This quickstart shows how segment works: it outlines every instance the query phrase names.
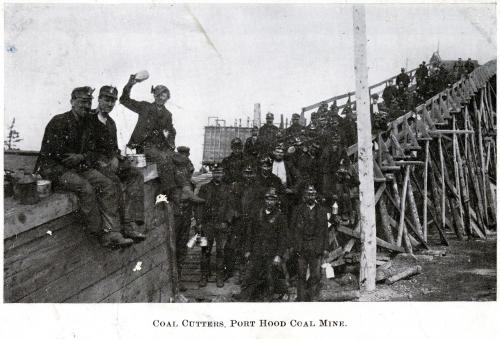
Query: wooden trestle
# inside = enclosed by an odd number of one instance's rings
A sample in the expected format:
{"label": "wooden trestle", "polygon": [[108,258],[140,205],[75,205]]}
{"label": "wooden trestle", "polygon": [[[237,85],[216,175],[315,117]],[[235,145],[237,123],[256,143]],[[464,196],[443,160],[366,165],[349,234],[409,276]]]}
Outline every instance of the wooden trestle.
{"label": "wooden trestle", "polygon": [[[377,245],[393,251],[402,248],[410,254],[416,246],[428,248],[427,239],[429,227],[434,227],[440,236],[442,244],[449,245],[445,228],[451,229],[459,240],[476,237],[487,238],[488,230],[496,227],[496,91],[496,59],[478,68],[442,92],[434,96],[421,105],[392,122],[389,130],[374,136],[374,173],[383,173],[375,182],[378,237]],[[348,148],[348,154],[356,161],[357,145]]]}

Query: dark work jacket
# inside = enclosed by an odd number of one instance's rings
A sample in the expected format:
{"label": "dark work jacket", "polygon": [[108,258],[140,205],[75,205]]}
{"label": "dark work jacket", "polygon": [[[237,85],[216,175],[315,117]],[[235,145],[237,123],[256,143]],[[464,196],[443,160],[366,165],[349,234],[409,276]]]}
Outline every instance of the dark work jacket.
{"label": "dark work jacket", "polygon": [[318,255],[328,248],[328,230],[327,209],[317,204],[315,206],[312,211],[304,202],[297,207],[293,220],[293,223],[291,240],[294,248],[300,255]]}
{"label": "dark work jacket", "polygon": [[254,219],[250,230],[248,231],[248,235],[245,247],[246,251],[251,253],[251,257],[271,257],[278,256],[282,257],[287,247],[287,228],[286,219],[279,209],[269,214],[265,214],[265,209],[261,208]]}
{"label": "dark work jacket", "polygon": [[203,224],[216,224],[224,222],[227,223],[231,223],[236,214],[235,201],[235,197],[231,192],[230,185],[224,182],[216,185],[213,180],[207,184],[206,184],[201,187],[198,195],[201,198],[205,199],[205,203],[201,205],[198,211],[198,220]]}
{"label": "dark work jacket", "polygon": [[347,117],[342,120],[340,127],[341,135],[341,137],[342,141],[346,147],[348,147],[352,145],[357,143],[357,121],[351,118],[352,117]]}
{"label": "dark work jacket", "polygon": [[248,137],[245,142],[244,149],[244,154],[248,157],[253,157],[257,156],[259,152],[258,148],[257,139],[254,141],[252,137]]}
{"label": "dark work jacket", "polygon": [[189,158],[185,155],[177,152],[173,152],[172,160],[175,166],[175,182],[178,187],[191,186],[191,179],[194,172],[194,167],[192,163]]}
{"label": "dark work jacket", "polygon": [[392,101],[394,100],[397,95],[397,88],[393,85],[388,85],[390,86],[386,86],[384,90],[382,95],[384,102],[388,107],[391,106]]}
{"label": "dark work jacket", "polygon": [[345,148],[339,147],[336,152],[332,151],[331,146],[325,149],[324,149],[320,159],[321,165],[322,181],[321,192],[325,195],[332,194],[336,191],[335,184],[339,183],[337,172],[340,167],[342,161],[348,169],[350,166],[350,160],[348,156]]}
{"label": "dark work jacket", "polygon": [[264,196],[268,189],[272,187],[275,188],[277,193],[280,198],[284,195],[284,191],[285,189],[280,179],[275,175],[270,173],[267,178],[258,173],[255,180],[255,184],[259,192],[259,199],[264,202]]}
{"label": "dark work jacket", "polygon": [[270,153],[274,148],[277,142],[278,132],[279,132],[279,128],[273,125],[264,124],[259,130],[259,133],[257,143],[260,154]]}
{"label": "dark work jacket", "polygon": [[[82,153],[82,147],[83,133],[86,119],[77,120],[73,111],[68,112],[54,116],[46,126],[40,152],[35,168],[35,172],[39,171],[42,176],[56,182],[59,177],[66,171],[71,170],[79,172],[92,168],[87,160],[87,154]],[[66,167],[61,161],[65,158],[67,153],[83,154],[85,158],[82,162],[74,167]]]}
{"label": "dark work jacket", "polygon": [[396,78],[396,83],[399,84],[397,85],[402,84],[405,88],[406,86],[407,88],[411,81],[409,75],[405,73],[400,73]]}
{"label": "dark work jacket", "polygon": [[[173,126],[172,119],[172,114],[163,106],[160,107],[153,103],[131,99],[130,96],[132,85],[128,84],[124,88],[119,102],[126,107],[139,115],[138,120],[129,142],[131,146],[137,145],[142,147],[147,146],[154,146],[161,149],[168,148],[173,149],[175,146],[175,138],[176,132]],[[163,135],[163,130],[167,130],[169,133],[168,139]]]}
{"label": "dark work jacket", "polygon": [[230,183],[239,182],[243,181],[243,171],[247,162],[243,153],[237,155],[233,153],[223,159],[221,164],[224,169],[225,176],[225,180]]}
{"label": "dark work jacket", "polygon": [[291,124],[285,131],[285,135],[287,139],[296,137],[301,135],[301,133],[304,128],[304,126],[300,125],[301,124],[295,125]]}
{"label": "dark work jacket", "polygon": [[309,152],[306,152],[302,149],[297,149],[294,155],[294,162],[301,179],[302,184],[313,184],[318,191],[320,189],[321,175],[320,159],[316,156],[312,156]]}
{"label": "dark work jacket", "polygon": [[263,200],[259,202],[259,196],[260,192],[259,188],[255,185],[255,181],[251,180],[253,181],[247,182],[243,181],[236,184],[234,191],[237,201],[236,207],[239,215],[242,217],[247,218],[253,214],[255,214],[256,206],[262,206]]}
{"label": "dark work jacket", "polygon": [[97,162],[99,160],[107,162],[114,157],[120,157],[120,153],[117,141],[117,131],[115,122],[109,115],[107,118],[106,125],[99,121],[97,112],[93,110],[86,120],[84,133],[83,134],[83,152],[87,154],[88,161],[94,169],[99,167]]}

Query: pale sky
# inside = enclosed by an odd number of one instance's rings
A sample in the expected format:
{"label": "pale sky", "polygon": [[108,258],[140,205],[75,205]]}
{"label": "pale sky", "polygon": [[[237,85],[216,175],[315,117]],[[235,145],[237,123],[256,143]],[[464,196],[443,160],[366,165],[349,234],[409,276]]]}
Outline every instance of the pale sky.
{"label": "pale sky", "polygon": [[[116,85],[120,93],[130,74],[144,69],[149,71],[151,78],[133,87],[132,98],[151,101],[150,85],[164,84],[170,88],[172,98],[166,106],[171,110],[177,134],[176,144],[191,146],[192,161],[197,169],[201,162],[204,124],[209,116],[219,116],[232,125],[235,118],[253,117],[253,104],[260,101],[263,114],[269,111],[288,117],[305,106],[354,89],[352,22],[352,6],[336,4],[310,5],[281,4],[241,5],[224,4],[210,5],[190,4],[60,5],[5,4],[5,101],[4,124],[9,123],[15,116],[17,129],[24,139],[19,145],[21,149],[39,150],[45,126],[52,116],[70,110],[70,91],[77,86],[90,85],[98,90],[102,85]],[[443,59],[472,58],[483,63],[496,57],[496,10],[494,5],[454,5],[369,5],[366,10],[367,22],[369,82],[374,83],[396,74],[402,66],[415,67],[423,60],[427,60],[438,47]],[[112,115],[117,124],[121,149],[128,140],[136,121],[136,115],[117,103]]]}

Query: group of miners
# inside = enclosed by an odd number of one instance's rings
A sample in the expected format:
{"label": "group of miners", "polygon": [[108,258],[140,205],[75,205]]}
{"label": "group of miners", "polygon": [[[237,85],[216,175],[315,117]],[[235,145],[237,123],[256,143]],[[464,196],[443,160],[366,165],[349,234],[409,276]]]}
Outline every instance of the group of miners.
{"label": "group of miners", "polygon": [[[244,142],[237,137],[231,141],[232,153],[219,164],[212,165],[212,180],[201,187],[196,196],[191,178],[195,169],[189,159],[190,149],[185,146],[175,147],[176,130],[173,125],[171,112],[164,106],[170,97],[170,90],[164,85],[152,86],[153,102],[135,100],[130,97],[131,89],[140,81],[131,75],[119,98],[121,104],[139,116],[127,146],[156,164],[161,186],[160,190],[172,204],[175,224],[176,254],[179,277],[185,261],[192,220],[196,221],[196,230],[205,241],[201,243],[201,269],[200,288],[207,285],[211,271],[211,255],[214,245],[216,254],[215,272],[217,287],[224,287],[224,281],[237,272],[242,293],[234,297],[240,300],[271,300],[285,296],[290,283],[297,283],[297,301],[313,300],[318,295],[322,261],[330,249],[339,245],[334,232],[329,232],[329,225],[355,224],[357,217],[356,189],[358,185],[346,148],[357,142],[356,108],[349,98],[340,115],[336,102],[320,104],[307,126],[302,126],[300,114],[293,114],[290,126],[283,130],[275,126],[273,113],[267,113],[265,125],[252,128],[252,135]],[[112,86],[102,86],[99,91],[97,108],[92,109],[93,88],[86,86],[75,88],[71,94],[71,110],[53,117],[46,127],[35,171],[44,178],[52,180],[54,187],[77,193],[88,232],[98,237],[104,246],[113,248],[129,246],[147,238],[140,230],[144,222],[144,177],[121,153],[118,146],[116,124],[110,115],[118,99],[118,90]],[[377,94],[372,96],[371,114],[375,131],[387,129],[387,114],[383,110],[400,109],[401,100],[409,91],[410,79],[403,68],[396,78],[397,88],[386,87],[383,94],[384,103],[379,106]],[[417,86],[423,86],[431,79],[426,64],[422,63],[416,73]],[[457,63],[455,70],[461,75],[470,72],[471,63],[469,59],[465,64]]]}
{"label": "group of miners", "polygon": [[[46,127],[39,156],[34,171],[52,182],[55,188],[73,192],[78,196],[86,228],[89,233],[98,237],[103,246],[113,248],[125,247],[144,240],[147,236],[139,230],[144,223],[144,180],[142,172],[136,168],[122,155],[118,146],[116,125],[110,114],[118,99],[118,90],[112,86],[102,86],[99,91],[97,108],[92,109],[93,89],[89,86],[75,88],[70,95],[71,110],[54,116]],[[178,202],[182,199],[197,202],[204,201],[193,194],[190,178],[194,170],[189,158],[189,147],[179,146],[175,153],[175,131],[172,121],[172,115],[164,105],[171,96],[167,87],[162,85],[152,87],[154,102],[138,101],[130,98],[131,89],[138,82],[133,74],[123,89],[119,102],[130,110],[138,114],[138,120],[127,146],[145,155],[147,159],[156,163],[161,183],[161,192],[167,195],[173,201]],[[179,215],[180,203],[175,203],[174,208],[175,214]]]}
{"label": "group of miners", "polygon": [[429,98],[438,93],[444,90],[449,86],[474,70],[475,66],[473,61],[469,58],[464,62],[460,57],[453,65],[452,69],[448,69],[442,61],[436,61],[428,66],[424,60],[415,71],[415,90],[410,89],[411,80],[405,69],[401,67],[401,73],[397,75],[395,79],[388,81],[382,95],[384,102],[380,108],[388,113],[388,120],[393,120],[424,102]]}
{"label": "group of miners", "polygon": [[352,111],[345,117],[340,117],[337,106],[324,104],[311,116],[311,123],[306,126],[301,126],[299,114],[293,114],[290,127],[282,130],[275,126],[273,114],[268,112],[264,126],[252,128],[252,135],[244,142],[236,137],[231,142],[231,154],[212,167],[213,180],[200,188],[199,197],[206,201],[198,207],[198,226],[202,236],[207,238],[207,246],[202,247],[200,288],[206,286],[209,277],[211,252],[215,241],[216,253],[216,285],[223,288],[225,280],[236,274],[242,292],[234,297],[239,300],[249,301],[260,300],[276,300],[287,296],[287,286],[296,282],[298,302],[312,300],[318,295],[321,275],[321,265],[331,246],[335,247],[328,224],[355,223],[356,213],[351,192],[358,182],[353,178],[350,160],[347,154],[346,143],[355,137],[355,115]]}

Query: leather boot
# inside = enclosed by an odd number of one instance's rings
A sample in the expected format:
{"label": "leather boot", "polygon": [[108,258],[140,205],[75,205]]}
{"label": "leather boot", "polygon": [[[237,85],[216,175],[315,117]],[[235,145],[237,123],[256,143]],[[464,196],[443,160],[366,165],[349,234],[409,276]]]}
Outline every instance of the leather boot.
{"label": "leather boot", "polygon": [[105,232],[101,237],[101,241],[103,246],[106,247],[127,247],[133,244],[133,240],[128,238],[124,238],[120,232],[110,231],[112,232]]}
{"label": "leather boot", "polygon": [[222,258],[217,258],[216,267],[216,285],[218,288],[222,288],[224,285],[225,272],[224,265],[224,259]]}
{"label": "leather boot", "polygon": [[189,185],[187,185],[182,187],[182,191],[181,200],[189,200],[193,202],[194,203],[203,203],[206,201],[194,194],[194,192],[191,186]]}
{"label": "leather boot", "polygon": [[126,223],[123,227],[123,233],[124,237],[132,239],[135,242],[140,242],[146,239],[146,236],[142,233],[138,231],[138,225],[134,222],[128,222],[130,223]]}

